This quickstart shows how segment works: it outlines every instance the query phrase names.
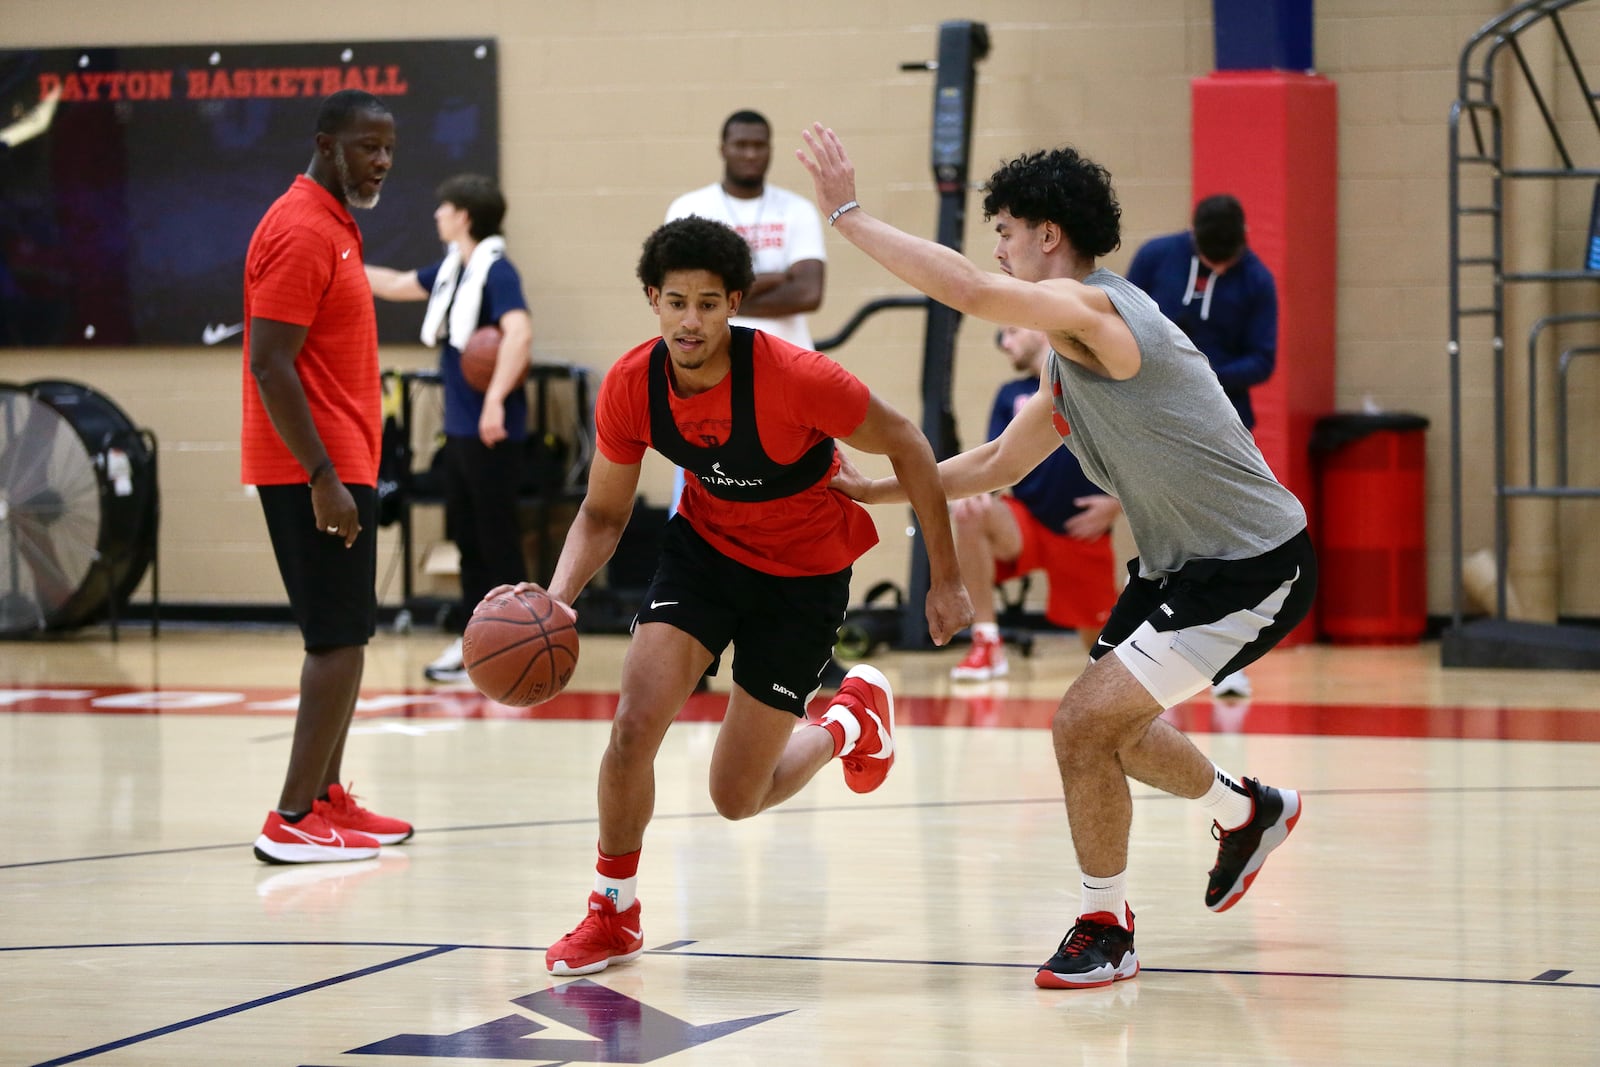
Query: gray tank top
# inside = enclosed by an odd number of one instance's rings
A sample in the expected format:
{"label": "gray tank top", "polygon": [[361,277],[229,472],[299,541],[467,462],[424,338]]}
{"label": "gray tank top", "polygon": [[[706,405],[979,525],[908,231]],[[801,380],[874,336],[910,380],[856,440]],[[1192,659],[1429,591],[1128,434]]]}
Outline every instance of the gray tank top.
{"label": "gray tank top", "polygon": [[1260,555],[1284,543],[1307,526],[1305,512],[1298,499],[1277,481],[1224,393],[1206,358],[1142,290],[1117,274],[1100,267],[1084,281],[1105,291],[1137,341],[1142,365],[1134,378],[1118,381],[1103,377],[1056,354],[1048,363],[1055,408],[1071,430],[1063,438],[1092,480],[1120,499],[1139,552],[1141,578],[1164,578],[1194,559],[1241,559]]}

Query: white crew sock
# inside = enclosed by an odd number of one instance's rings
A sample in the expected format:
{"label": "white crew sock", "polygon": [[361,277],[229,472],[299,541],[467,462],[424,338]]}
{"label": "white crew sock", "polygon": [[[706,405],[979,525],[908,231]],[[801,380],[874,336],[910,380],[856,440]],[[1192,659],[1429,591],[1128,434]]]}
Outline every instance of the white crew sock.
{"label": "white crew sock", "polygon": [[1235,830],[1249,822],[1254,814],[1254,799],[1245,786],[1231,775],[1212,764],[1214,773],[1210,789],[1198,800],[1202,807],[1223,830]]}
{"label": "white crew sock", "polygon": [[612,900],[618,913],[627,911],[634,903],[636,899],[637,876],[619,879],[606,877],[597,871],[593,891]]}
{"label": "white crew sock", "polygon": [[1115,916],[1118,924],[1126,928],[1126,894],[1127,874],[1126,870],[1110,878],[1100,878],[1084,875],[1081,879],[1082,891],[1080,916],[1101,912]]}

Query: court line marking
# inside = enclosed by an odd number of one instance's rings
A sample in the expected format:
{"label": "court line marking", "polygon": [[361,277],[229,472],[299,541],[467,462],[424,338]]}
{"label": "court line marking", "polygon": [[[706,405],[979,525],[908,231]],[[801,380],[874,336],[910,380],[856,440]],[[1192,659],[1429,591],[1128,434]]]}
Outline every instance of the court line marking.
{"label": "court line marking", "polygon": [[[1370,797],[1434,795],[1584,793],[1600,792],[1600,785],[1534,785],[1524,786],[1386,787],[1355,788],[1303,789],[1296,791],[1304,797]],[[1062,804],[1059,796],[1044,798],[998,798],[975,800],[925,801],[890,804],[865,804],[780,807],[761,813],[766,817],[830,814],[845,812],[879,812]],[[251,841],[189,846],[117,853],[0,863],[0,871],[45,866],[174,855],[248,848]],[[431,828],[417,827],[417,833],[425,836],[589,825],[598,822],[596,814],[560,819],[536,820]],[[723,818],[714,810],[694,812],[660,813],[653,815],[652,822]],[[1133,801],[1192,801],[1163,792],[1135,792]]]}
{"label": "court line marking", "polygon": [[[151,1036],[236,1012],[457,951],[544,953],[549,946],[341,940],[199,940],[179,941],[123,942],[18,946],[0,946],[0,953],[147,948],[251,948],[320,947],[418,949],[412,955],[260,998],[151,1032]],[[1529,979],[1279,970],[1142,966],[1140,974],[1361,980],[1600,990],[1600,982],[1555,982],[1537,977]],[[1019,970],[1038,970],[1036,963],[734,952],[674,948],[683,942],[672,942],[662,947],[644,950],[643,956],[719,959],[753,962],[783,962]]]}
{"label": "court line marking", "polygon": [[[113,948],[324,947],[421,949],[406,956],[261,997],[37,1063],[33,1067],[56,1067],[127,1047],[312,992],[459,951],[545,952],[547,947],[352,941],[184,941],[124,942],[72,945],[0,946],[0,952],[99,950]],[[1170,968],[1143,966],[1140,975],[1213,976],[1401,982],[1479,986],[1585,989],[1600,990],[1600,982],[1553,982],[1541,976],[1531,979],[1513,979],[1212,968]],[[1037,970],[1037,964],[990,962],[723,952],[678,950],[684,942],[673,942],[661,948],[646,950],[645,956],[701,958],[761,962],[827,963],[1013,970]]]}
{"label": "court line marking", "polygon": [[[390,961],[304,985],[139,1033],[84,1050],[39,1062],[35,1067],[52,1067],[75,1062],[140,1043],[304,994],[454,951],[459,946],[433,946],[425,950],[397,960]],[[227,942],[207,946],[203,943],[179,943],[174,945],[192,944],[198,947],[227,946]],[[130,947],[106,945],[84,947]]]}

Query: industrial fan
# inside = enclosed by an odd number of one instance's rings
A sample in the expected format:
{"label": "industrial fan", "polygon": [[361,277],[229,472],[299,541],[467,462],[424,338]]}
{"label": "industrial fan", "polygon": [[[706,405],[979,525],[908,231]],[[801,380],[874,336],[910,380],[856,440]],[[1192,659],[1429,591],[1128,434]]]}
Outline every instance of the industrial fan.
{"label": "industrial fan", "polygon": [[155,555],[159,505],[155,474],[155,442],[149,433],[137,429],[112,401],[89,387],[66,381],[38,381],[24,385],[0,384],[0,637],[87,625],[115,613],[138,586]]}

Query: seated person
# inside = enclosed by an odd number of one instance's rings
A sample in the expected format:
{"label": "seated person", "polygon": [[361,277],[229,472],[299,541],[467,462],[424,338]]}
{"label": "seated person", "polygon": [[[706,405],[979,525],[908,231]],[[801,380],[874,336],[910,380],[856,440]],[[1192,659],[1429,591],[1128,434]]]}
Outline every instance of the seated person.
{"label": "seated person", "polygon": [[[1049,577],[1045,619],[1060,627],[1077,630],[1086,650],[1091,648],[1117,597],[1118,585],[1110,532],[1121,505],[1086,478],[1075,456],[1066,448],[1057,449],[1006,494],[971,497],[954,502],[952,510],[959,562],[974,608],[971,650],[950,674],[956,680],[986,680],[1006,675],[1008,666],[998,632],[992,584],[1041,570]],[[997,332],[996,344],[1022,376],[1001,386],[996,396],[989,423],[989,440],[996,438],[1039,388],[1050,345],[1045,333],[1008,326]]]}

